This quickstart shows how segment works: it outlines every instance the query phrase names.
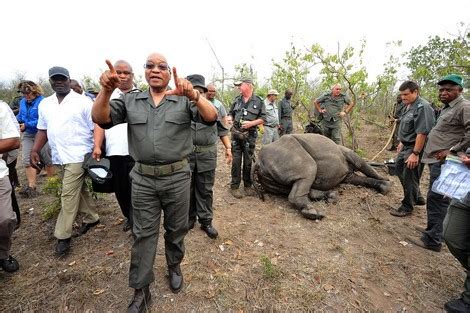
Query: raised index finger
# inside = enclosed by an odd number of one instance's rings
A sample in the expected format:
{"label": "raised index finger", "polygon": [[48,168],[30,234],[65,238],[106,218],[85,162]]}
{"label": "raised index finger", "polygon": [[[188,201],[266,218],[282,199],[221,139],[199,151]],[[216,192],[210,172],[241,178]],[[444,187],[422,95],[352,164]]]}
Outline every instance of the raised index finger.
{"label": "raised index finger", "polygon": [[176,67],[173,67],[172,69],[174,78],[175,88],[176,89],[178,89],[178,77]]}
{"label": "raised index finger", "polygon": [[109,69],[111,73],[115,74],[116,72],[116,71],[113,65],[110,60],[106,60],[106,64],[107,64]]}

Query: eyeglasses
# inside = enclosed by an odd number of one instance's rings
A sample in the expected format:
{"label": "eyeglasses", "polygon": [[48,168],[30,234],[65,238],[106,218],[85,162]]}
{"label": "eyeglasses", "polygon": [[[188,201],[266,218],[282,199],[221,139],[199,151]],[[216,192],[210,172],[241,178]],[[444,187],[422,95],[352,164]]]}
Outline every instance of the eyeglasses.
{"label": "eyeglasses", "polygon": [[32,93],[30,90],[25,90],[27,91],[20,91],[20,93],[24,95],[28,95]]}
{"label": "eyeglasses", "polygon": [[161,71],[166,71],[170,69],[167,63],[161,63],[157,64],[149,63],[145,63],[144,66],[145,69],[148,70],[152,70],[156,67]]}
{"label": "eyeglasses", "polygon": [[128,76],[132,74],[132,72],[128,71],[120,71],[118,70],[116,71],[117,75],[124,75]]}

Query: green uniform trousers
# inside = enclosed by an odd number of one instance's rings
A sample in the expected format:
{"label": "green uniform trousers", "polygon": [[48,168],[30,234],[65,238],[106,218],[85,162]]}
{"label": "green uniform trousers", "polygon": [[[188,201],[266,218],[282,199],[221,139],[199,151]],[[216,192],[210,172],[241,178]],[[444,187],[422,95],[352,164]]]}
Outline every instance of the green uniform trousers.
{"label": "green uniform trousers", "polygon": [[163,221],[165,245],[166,264],[170,267],[180,264],[184,256],[184,238],[187,232],[190,191],[190,170],[188,164],[182,169],[174,172],[167,176],[152,177],[143,175],[137,171],[136,165],[131,172],[132,190],[133,224],[134,242],[131,251],[131,260],[129,278],[129,287],[136,289],[140,289],[154,281],[154,275],[153,268],[157,247],[161,215],[163,210],[164,217]]}
{"label": "green uniform trousers", "polygon": [[340,119],[336,121],[328,121],[324,119],[321,122],[321,127],[323,135],[329,138],[335,142],[337,144],[341,144],[341,126],[342,120]]}
{"label": "green uniform trousers", "polygon": [[465,280],[462,296],[463,300],[468,304],[470,304],[470,228],[470,204],[464,204],[456,200],[452,200],[449,207],[448,207],[446,216],[444,220],[443,229],[444,227],[443,235],[446,243],[453,256],[457,258],[457,259],[467,271],[467,276]]}

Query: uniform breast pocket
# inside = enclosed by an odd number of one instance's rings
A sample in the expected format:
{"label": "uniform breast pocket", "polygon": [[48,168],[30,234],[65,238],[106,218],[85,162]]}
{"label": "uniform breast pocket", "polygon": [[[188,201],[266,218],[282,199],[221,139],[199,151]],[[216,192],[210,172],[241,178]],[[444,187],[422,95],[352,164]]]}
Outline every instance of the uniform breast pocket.
{"label": "uniform breast pocket", "polygon": [[172,140],[180,140],[184,139],[190,135],[190,124],[191,122],[189,114],[186,112],[167,112],[165,118],[165,132],[167,137]]}
{"label": "uniform breast pocket", "polygon": [[146,136],[147,123],[148,119],[148,113],[146,112],[138,112],[128,111],[127,114],[127,118],[128,126],[130,130],[130,138],[138,142],[142,141]]}
{"label": "uniform breast pocket", "polygon": [[246,119],[251,121],[257,119],[260,111],[258,108],[254,109],[256,108],[249,107],[247,110],[247,114]]}

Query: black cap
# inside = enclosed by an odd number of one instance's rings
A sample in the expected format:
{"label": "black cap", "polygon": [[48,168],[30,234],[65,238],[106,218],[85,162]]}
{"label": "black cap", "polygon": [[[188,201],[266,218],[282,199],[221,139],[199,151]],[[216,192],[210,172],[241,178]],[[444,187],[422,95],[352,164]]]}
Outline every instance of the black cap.
{"label": "black cap", "polygon": [[206,87],[205,82],[205,78],[201,75],[197,74],[193,74],[186,77],[187,80],[190,81],[194,88],[195,87],[199,87],[203,89],[205,93],[206,92],[209,90]]}
{"label": "black cap", "polygon": [[69,71],[66,69],[62,67],[61,67],[56,66],[49,69],[49,78],[50,78],[57,75],[63,76],[69,79],[70,79]]}

